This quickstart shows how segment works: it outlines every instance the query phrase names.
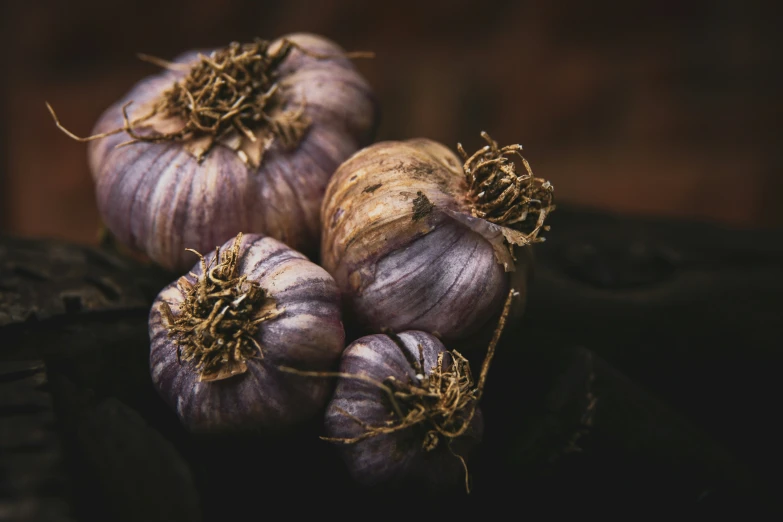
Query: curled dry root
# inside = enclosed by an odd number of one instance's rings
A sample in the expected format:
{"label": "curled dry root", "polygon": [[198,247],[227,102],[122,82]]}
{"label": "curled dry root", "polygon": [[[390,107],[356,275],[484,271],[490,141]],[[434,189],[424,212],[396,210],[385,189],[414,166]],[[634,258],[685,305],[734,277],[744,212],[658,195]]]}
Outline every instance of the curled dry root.
{"label": "curled dry root", "polygon": [[[108,132],[82,137],[77,136],[62,126],[51,106],[47,106],[58,128],[77,141],[94,141],[125,131],[132,139],[117,146],[140,142],[182,141],[188,144],[187,149],[198,161],[202,160],[216,143],[223,143],[232,148],[243,161],[254,166],[260,165],[265,151],[278,139],[286,149],[295,149],[310,126],[310,122],[304,113],[304,105],[294,109],[284,109],[285,101],[279,90],[277,69],[294,48],[316,59],[335,58],[309,51],[286,39],[273,49],[270,41],[255,39],[253,43],[241,44],[233,42],[228,47],[214,52],[207,56],[200,54],[194,65],[178,64],[145,55],[139,55],[145,60],[170,70],[187,72],[186,76],[164,91],[144,115],[131,120],[127,113],[129,102],[122,107],[124,126]],[[181,122],[180,129],[168,132],[149,132],[162,120]],[[372,53],[346,53],[347,58],[369,57]],[[138,127],[143,124],[146,129],[142,132]]]}
{"label": "curled dry root", "polygon": [[[544,241],[544,237],[539,237],[539,231],[549,229],[543,225],[547,214],[553,210],[554,188],[550,182],[534,176],[528,161],[521,155],[522,145],[509,145],[501,148],[485,131],[480,134],[488,144],[469,157],[460,143],[457,148],[464,161],[463,169],[468,187],[468,198],[471,204],[473,215],[519,233],[505,234],[510,243],[521,245]],[[519,157],[526,172],[522,174],[517,173],[517,166],[513,159],[514,155]]]}
{"label": "curled dry root", "polygon": [[[351,444],[377,435],[393,433],[425,422],[429,427],[422,446],[427,452],[437,448],[441,436],[449,439],[453,439],[463,434],[469,427],[468,417],[465,413],[476,401],[476,389],[472,378],[468,361],[457,351],[440,352],[435,366],[427,376],[420,363],[416,366],[418,381],[406,383],[390,377],[381,382],[372,381],[386,393],[398,418],[390,421],[384,426],[372,426],[342,409],[340,412],[360,424],[366,431],[355,438],[324,438],[326,440]],[[344,377],[353,378],[352,374],[343,374]],[[450,361],[445,360],[445,355],[449,357]]]}
{"label": "curled dry root", "polygon": [[208,265],[203,256],[194,250],[189,250],[199,256],[202,270],[200,277],[191,272],[191,276],[197,279],[195,285],[185,277],[181,277],[176,284],[185,297],[175,316],[167,302],[162,303],[162,312],[166,320],[169,336],[176,342],[178,360],[192,363],[195,371],[199,372],[199,381],[211,381],[224,379],[247,371],[246,359],[263,357],[262,347],[255,338],[260,323],[273,319],[282,313],[283,309],[277,309],[274,301],[256,281],[248,280],[247,275],[237,275],[237,265],[242,237],[241,233],[236,236],[232,249],[221,254],[219,246],[213,259]]}
{"label": "curled dry root", "polygon": [[[199,55],[199,61],[189,69],[187,76],[164,92],[148,117],[159,114],[172,118],[178,118],[185,122],[182,128],[177,132],[147,136],[135,135],[129,132],[134,139],[148,141],[185,139],[199,134],[219,137],[232,130],[238,132],[251,141],[256,141],[256,136],[249,130],[265,125],[288,146],[295,145],[301,137],[308,124],[301,111],[293,112],[297,117],[287,116],[285,130],[279,119],[271,118],[269,114],[281,102],[277,93],[276,70],[294,46],[290,41],[285,40],[275,52],[270,52],[270,42],[257,38],[253,43],[241,45],[235,42],[209,56]],[[169,68],[178,68],[176,64],[163,64]]]}

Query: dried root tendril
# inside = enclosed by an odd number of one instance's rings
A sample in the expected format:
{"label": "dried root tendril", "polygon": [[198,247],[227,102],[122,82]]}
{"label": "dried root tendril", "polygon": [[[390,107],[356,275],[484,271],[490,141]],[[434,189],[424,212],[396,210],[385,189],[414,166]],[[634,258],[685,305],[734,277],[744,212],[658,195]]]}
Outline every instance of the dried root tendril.
{"label": "dried root tendril", "polygon": [[178,360],[190,363],[199,374],[199,381],[211,381],[224,379],[247,371],[246,359],[263,357],[262,347],[255,338],[260,323],[273,319],[285,311],[277,307],[258,282],[249,280],[246,275],[236,275],[242,236],[240,232],[229,251],[221,253],[218,246],[214,259],[208,264],[201,254],[193,250],[188,250],[199,256],[203,275],[189,274],[197,279],[195,285],[183,276],[178,282],[178,287],[185,297],[175,316],[168,303],[163,302],[162,309],[169,335],[176,342]]}
{"label": "dried root tendril", "polygon": [[[348,438],[338,438],[322,437],[323,440],[346,444],[354,444],[366,439],[380,435],[390,434],[420,425],[426,428],[421,447],[428,452],[438,447],[442,438],[446,441],[449,451],[459,459],[465,470],[465,490],[470,491],[468,470],[464,458],[453,451],[451,443],[468,431],[474,418],[478,404],[483,394],[490,365],[507,320],[513,299],[519,294],[512,289],[509,293],[483,362],[477,384],[473,381],[468,360],[455,350],[439,353],[436,364],[428,375],[424,375],[422,357],[414,366],[418,374],[415,381],[405,383],[390,376],[382,382],[364,375],[339,372],[309,372],[287,367],[279,367],[284,371],[304,376],[323,377],[333,377],[363,381],[375,386],[385,393],[395,417],[378,426],[371,425],[351,413],[338,408],[338,412],[356,422],[364,431],[359,436]],[[399,343],[399,338],[392,334],[391,338]]]}
{"label": "dried root tendril", "polygon": [[[448,439],[453,439],[463,434],[469,427],[464,421],[469,407],[476,402],[476,390],[467,359],[457,351],[441,352],[429,375],[424,375],[422,367],[417,367],[418,377],[415,381],[406,383],[390,377],[381,382],[375,382],[386,394],[397,418],[390,420],[383,426],[371,426],[345,411],[340,412],[350,417],[364,428],[365,432],[355,438],[326,438],[326,440],[351,444],[374,436],[396,432],[423,423],[429,426],[421,446],[428,452],[438,447],[440,435]],[[356,378],[350,374],[342,374],[342,378]],[[447,353],[450,361],[444,358]]]}
{"label": "dried root tendril", "polygon": [[[144,115],[131,120],[127,113],[129,102],[122,107],[123,127],[108,132],[82,137],[77,136],[62,126],[51,106],[47,106],[58,128],[77,141],[94,141],[125,131],[132,139],[118,146],[139,142],[161,142],[172,141],[195,142],[188,149],[200,162],[216,143],[225,143],[235,150],[242,161],[259,166],[265,153],[276,139],[288,150],[295,148],[309,128],[310,122],[304,112],[304,105],[294,109],[284,109],[285,102],[279,92],[277,69],[294,48],[316,59],[327,59],[338,57],[314,53],[285,38],[275,50],[269,41],[257,39],[249,44],[231,43],[228,47],[214,52],[207,56],[199,54],[199,61],[193,65],[177,64],[145,55],[139,55],[141,59],[170,70],[186,72],[186,76],[167,89]],[[181,122],[180,128],[171,132],[142,131],[139,126],[153,127],[156,119],[161,119]],[[372,53],[346,53],[347,58],[371,57]],[[249,153],[242,149],[247,147],[255,150]]]}
{"label": "dried root tendril", "polygon": [[[550,182],[534,176],[528,161],[521,155],[522,145],[509,145],[501,148],[485,131],[480,135],[488,144],[469,157],[460,143],[457,148],[464,161],[463,167],[468,188],[467,196],[471,204],[473,215],[504,227],[504,236],[509,243],[521,246],[545,240],[539,233],[550,229],[544,225],[545,217],[554,210],[554,188]],[[517,165],[514,160],[515,156],[519,158],[526,172],[521,174],[517,172]]]}

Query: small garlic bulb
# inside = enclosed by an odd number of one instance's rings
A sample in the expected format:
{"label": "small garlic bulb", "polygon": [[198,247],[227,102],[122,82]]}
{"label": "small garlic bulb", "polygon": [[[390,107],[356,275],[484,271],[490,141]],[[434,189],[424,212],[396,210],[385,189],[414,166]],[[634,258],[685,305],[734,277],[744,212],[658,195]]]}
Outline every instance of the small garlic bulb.
{"label": "small garlic bulb", "polygon": [[262,40],[242,45],[236,43],[205,55],[190,51],[171,63],[150,59],[167,70],[143,80],[101,116],[90,138],[75,138],[89,141],[89,163],[95,183],[99,211],[108,229],[123,243],[142,252],[167,269],[184,271],[192,263],[185,246],[205,251],[242,231],[267,234],[310,256],[316,254],[320,233],[319,211],[327,181],[341,161],[372,140],[378,117],[378,105],[366,81],[356,70],[348,54],[331,41],[313,34],[291,34],[270,43]]}
{"label": "small garlic bulb", "polygon": [[[534,177],[517,144],[501,148],[485,133],[481,133],[488,144],[470,157],[458,146],[462,161],[445,146],[427,139],[381,142],[359,151],[342,164],[329,183],[322,208],[322,265],[334,276],[354,316],[369,329],[376,331],[385,327],[396,331],[415,329],[434,333],[445,340],[462,339],[480,331],[483,335],[497,315],[510,288],[522,294],[511,315],[522,314],[527,282],[532,272],[531,244],[544,239],[538,236],[547,213],[553,210],[553,185]],[[521,170],[513,159],[521,161]]]}
{"label": "small garlic bulb", "polygon": [[348,346],[341,357],[338,384],[326,411],[325,426],[328,439],[339,444],[348,469],[355,481],[365,486],[415,486],[427,489],[450,489],[467,483],[467,458],[474,447],[480,443],[483,432],[483,419],[478,405],[479,393],[475,387],[467,360],[456,352],[449,352],[439,340],[425,331],[405,331],[398,335],[378,334],[362,337]]}
{"label": "small garlic bulb", "polygon": [[188,429],[195,432],[283,431],[322,412],[329,398],[331,383],[325,379],[307,379],[278,370],[279,365],[314,371],[327,370],[337,361],[344,347],[345,336],[340,313],[339,292],[331,276],[304,256],[271,237],[239,234],[236,238],[201,259],[191,272],[162,290],[152,306],[149,322],[151,344],[150,365],[153,384]]}

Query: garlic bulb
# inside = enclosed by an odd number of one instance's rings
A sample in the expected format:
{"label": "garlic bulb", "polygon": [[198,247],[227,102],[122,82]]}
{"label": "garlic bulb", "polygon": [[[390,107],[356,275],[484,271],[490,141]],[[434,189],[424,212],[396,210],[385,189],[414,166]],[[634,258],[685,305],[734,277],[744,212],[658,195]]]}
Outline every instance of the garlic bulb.
{"label": "garlic bulb", "polygon": [[256,430],[279,431],[317,415],[327,403],[331,386],[328,380],[307,379],[277,370],[280,365],[313,370],[327,370],[340,356],[345,342],[337,287],[329,274],[299,253],[270,237],[239,234],[236,238],[201,259],[192,271],[161,291],[151,310],[149,324],[151,343],[150,364],[153,383],[167,403],[176,411],[183,424],[193,431],[208,432]]}
{"label": "garlic bulb", "polygon": [[467,361],[456,352],[448,352],[440,341],[432,335],[418,331],[407,331],[396,335],[377,334],[360,338],[345,349],[340,362],[340,377],[333,397],[327,408],[325,427],[328,439],[340,444],[349,472],[358,483],[368,486],[418,486],[430,489],[449,489],[467,481],[466,456],[480,442],[483,431],[483,421],[477,405],[478,397]]}
{"label": "garlic bulb", "polygon": [[101,116],[90,138],[89,163],[96,186],[98,208],[106,226],[122,243],[139,250],[168,269],[185,271],[192,261],[184,246],[207,251],[241,231],[267,234],[308,255],[316,254],[320,234],[319,209],[327,181],[340,163],[373,138],[378,117],[378,105],[370,89],[345,52],[333,42],[314,34],[290,34],[270,43],[262,40],[242,45],[236,43],[205,55],[190,51],[171,63],[153,60],[166,70],[142,81]]}
{"label": "garlic bulb", "polygon": [[[489,144],[470,157],[458,145],[463,161],[443,145],[427,139],[381,142],[359,151],[341,165],[329,183],[322,208],[322,265],[333,275],[357,320],[373,331],[386,327],[396,331],[415,329],[431,332],[448,341],[485,331],[502,306],[504,296],[512,289],[522,294],[511,315],[522,314],[527,282],[532,272],[531,244],[544,239],[538,236],[547,213],[553,210],[553,185],[533,176],[527,161],[519,153],[521,146],[500,147],[485,133],[481,134]],[[514,158],[519,158],[525,172],[519,172]]]}

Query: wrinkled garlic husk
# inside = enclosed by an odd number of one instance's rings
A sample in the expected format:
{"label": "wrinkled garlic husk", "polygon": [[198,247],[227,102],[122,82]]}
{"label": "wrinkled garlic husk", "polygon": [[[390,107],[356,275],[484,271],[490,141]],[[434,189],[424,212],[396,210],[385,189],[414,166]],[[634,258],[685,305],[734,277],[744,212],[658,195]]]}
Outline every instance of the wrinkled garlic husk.
{"label": "wrinkled garlic husk", "polygon": [[[351,476],[359,483],[366,486],[418,486],[430,489],[445,489],[457,487],[464,483],[466,471],[460,459],[468,457],[471,451],[481,441],[484,427],[481,412],[478,407],[465,434],[450,443],[442,439],[431,451],[424,450],[423,443],[428,426],[417,425],[392,433],[376,435],[354,443],[338,443]],[[407,331],[399,334],[397,343],[386,334],[371,335],[360,338],[345,349],[340,364],[340,373],[367,377],[380,382],[388,382],[389,376],[403,383],[421,381],[436,366],[439,354],[447,350],[436,337],[422,331]],[[331,438],[348,439],[362,435],[367,429],[358,422],[375,427],[386,427],[398,420],[386,394],[375,385],[359,379],[340,378],[326,411],[325,426],[327,436]],[[424,372],[419,375],[413,365],[418,361]]]}
{"label": "wrinkled garlic husk", "polygon": [[530,246],[514,248],[514,257],[504,240],[504,228],[471,214],[466,197],[467,188],[461,160],[445,146],[426,138],[399,142],[380,142],[359,151],[340,166],[328,186],[322,209],[322,264],[335,278],[353,315],[367,328],[377,331],[385,327],[396,331],[413,329],[431,332],[446,340],[461,339],[494,326],[491,320],[497,316],[511,285],[520,295],[510,315],[519,316],[523,311],[528,281],[532,274],[532,250]]}
{"label": "wrinkled garlic husk", "polygon": [[[89,143],[89,163],[96,186],[98,208],[106,226],[121,242],[144,253],[154,261],[171,270],[185,271],[193,262],[185,246],[205,252],[242,231],[269,235],[310,256],[316,255],[320,232],[319,210],[326,184],[337,166],[355,151],[372,140],[378,118],[378,105],[368,85],[341,48],[325,38],[308,34],[292,34],[284,37],[310,52],[330,57],[313,57],[294,47],[278,69],[279,85],[278,92],[289,110],[301,109],[311,124],[296,148],[287,151],[277,140],[265,151],[259,168],[247,163],[231,148],[220,145],[213,147],[200,163],[181,142],[137,142],[116,148],[132,138],[123,132]],[[142,81],[101,116],[94,130],[98,134],[123,127],[122,105],[132,100],[128,110],[130,120],[141,117],[161,93],[187,73],[182,71],[166,70]],[[191,64],[198,60],[197,52],[181,55],[174,63]],[[166,122],[167,127],[154,130],[172,132],[181,122]],[[280,45],[281,38],[271,45]]]}
{"label": "wrinkled garlic husk", "polygon": [[[262,349],[259,357],[246,360],[246,372],[220,380],[203,383],[191,364],[178,359],[178,347],[170,336],[163,308],[167,302],[175,316],[184,299],[181,286],[174,282],[161,291],[154,303],[150,314],[149,327],[151,342],[150,365],[153,384],[186,427],[194,432],[283,431],[323,412],[333,385],[329,379],[310,379],[280,371],[276,367],[287,366],[308,370],[329,370],[343,352],[345,337],[341,316],[338,288],[331,276],[304,256],[273,238],[248,234],[243,237],[237,271],[258,282],[273,300],[280,315],[260,323],[256,338]],[[198,262],[190,274],[183,276],[192,285],[203,272]],[[204,257],[208,265],[215,256],[215,251]],[[222,250],[230,249],[232,243],[227,241]]]}

